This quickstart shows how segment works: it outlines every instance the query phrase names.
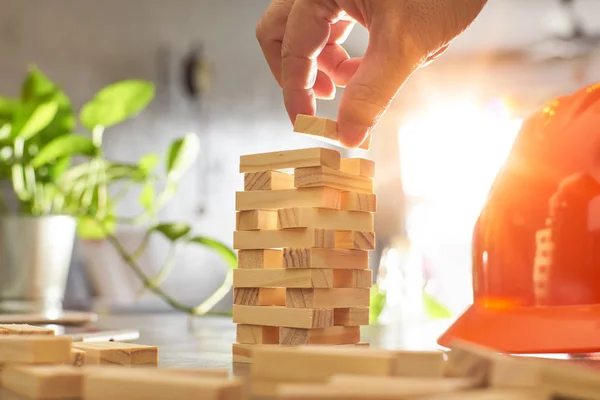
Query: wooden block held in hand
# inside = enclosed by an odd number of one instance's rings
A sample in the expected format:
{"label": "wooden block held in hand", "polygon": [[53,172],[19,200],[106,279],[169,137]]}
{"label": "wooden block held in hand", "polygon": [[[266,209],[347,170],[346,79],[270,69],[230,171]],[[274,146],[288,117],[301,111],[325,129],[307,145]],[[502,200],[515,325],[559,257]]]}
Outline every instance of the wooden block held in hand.
{"label": "wooden block held in hand", "polygon": [[239,172],[241,173],[288,169],[293,168],[317,166],[327,166],[335,169],[339,169],[340,165],[341,156],[339,151],[325,148],[316,147],[311,148],[292,150],[279,151],[257,154],[242,155],[240,158]]}
{"label": "wooden block held in hand", "polygon": [[70,360],[72,338],[65,336],[43,335],[4,335],[0,337],[0,364],[10,363],[21,364],[67,364]]}
{"label": "wooden block held in hand", "polygon": [[370,213],[357,212],[306,207],[284,208],[277,211],[277,229],[302,228],[317,228],[341,230],[363,231],[370,232],[374,231],[374,215]]}
{"label": "wooden block held in hand", "polygon": [[340,171],[350,174],[370,178],[375,178],[375,165],[374,161],[368,159],[362,158],[342,158],[340,165]]}
{"label": "wooden block held in hand", "polygon": [[276,210],[281,208],[302,207],[316,207],[330,209],[340,209],[342,193],[339,190],[326,187],[308,188],[271,191],[266,191],[236,192],[236,211],[255,210],[255,209]]}
{"label": "wooden block held in hand", "polygon": [[369,325],[369,307],[353,307],[351,308],[336,308],[334,311],[334,326],[352,326]]}
{"label": "wooden block held in hand", "polygon": [[294,170],[294,184],[296,188],[327,187],[345,191],[351,191],[372,194],[374,189],[374,183],[372,179],[350,174],[324,166],[312,167],[298,168]]}
{"label": "wooden block held in hand", "polygon": [[286,289],[282,287],[283,288],[234,288],[234,304],[253,306],[284,306],[286,301]]}
{"label": "wooden block held in hand", "polygon": [[9,365],[4,368],[2,375],[2,382],[1,386],[15,393],[29,398],[40,399],[51,399],[80,398],[82,391],[83,374],[82,369],[64,365],[38,365],[34,366],[18,365]]}
{"label": "wooden block held in hand", "polygon": [[69,364],[73,366],[80,367],[84,365],[85,363],[86,357],[86,353],[82,350],[77,349],[72,347],[71,351],[71,355]]}
{"label": "wooden block held in hand", "polygon": [[[294,132],[310,135],[326,143],[332,144],[343,147],[340,143],[336,121],[330,119],[302,114],[298,114],[295,119],[294,126]],[[371,136],[369,135],[358,147],[360,149],[369,150],[371,142]]]}
{"label": "wooden block held in hand", "polygon": [[322,309],[290,308],[282,306],[255,306],[233,305],[233,323],[240,324],[303,328],[323,328],[333,326],[333,310]]}
{"label": "wooden block held in hand", "polygon": [[364,307],[368,307],[370,303],[370,290],[367,288],[351,288],[311,289],[301,289],[289,288],[286,292],[286,307],[295,308],[307,308],[311,309],[332,308]]}
{"label": "wooden block held in hand", "polygon": [[283,268],[316,268],[339,269],[367,269],[369,266],[369,257],[367,251],[359,250],[312,248],[285,248],[283,251]]}
{"label": "wooden block held in hand", "polygon": [[0,334],[19,335],[55,335],[55,331],[52,329],[37,326],[26,324],[0,324]]}
{"label": "wooden block held in hand", "polygon": [[375,213],[377,209],[376,204],[376,195],[372,193],[346,192],[342,192],[340,199],[340,209],[349,211],[366,212]]}
{"label": "wooden block held in hand", "polygon": [[318,344],[326,345],[343,344],[352,344],[360,342],[360,326],[349,327],[339,326],[332,327],[317,329],[309,329],[291,328],[281,327],[279,334],[279,340],[281,344],[288,345],[295,345]]}
{"label": "wooden block held in hand", "polygon": [[294,175],[285,173],[278,171],[260,171],[258,172],[249,172],[244,175],[244,191],[270,190],[279,190],[294,189]]}
{"label": "wooden block held in hand", "polygon": [[276,211],[272,210],[249,210],[247,211],[240,211],[236,213],[236,230],[241,231],[268,230],[273,230],[277,229],[278,215]]}
{"label": "wooden block held in hand", "polygon": [[335,247],[342,249],[367,250],[375,250],[375,233],[373,232],[349,231],[341,230],[335,232]]}
{"label": "wooden block held in hand", "polygon": [[316,228],[308,228],[304,229],[292,229],[269,231],[235,231],[233,239],[233,249],[264,249],[281,248],[298,247],[333,248],[335,244],[335,231],[331,230]]}
{"label": "wooden block held in hand", "polygon": [[113,342],[75,342],[72,346],[77,349],[82,350],[86,353],[86,364],[112,364],[128,366],[154,366],[158,365],[158,347],[152,346],[129,343]]}
{"label": "wooden block held in hand", "polygon": [[275,269],[283,267],[283,251],[276,249],[243,249],[238,251],[238,269]]}
{"label": "wooden block held in hand", "polygon": [[279,344],[279,327],[273,326],[264,326],[256,325],[238,324],[236,327],[236,342],[243,344]]}

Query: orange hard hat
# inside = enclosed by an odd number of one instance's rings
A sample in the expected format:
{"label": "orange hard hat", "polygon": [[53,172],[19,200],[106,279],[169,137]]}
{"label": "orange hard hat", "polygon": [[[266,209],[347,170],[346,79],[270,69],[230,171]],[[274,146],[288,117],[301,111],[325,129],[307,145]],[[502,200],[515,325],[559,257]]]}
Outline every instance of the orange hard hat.
{"label": "orange hard hat", "polygon": [[437,341],[441,346],[449,347],[454,339],[466,340],[508,353],[581,353],[600,352],[600,83],[556,99],[525,121],[501,170],[497,176],[474,228],[472,253],[474,302]]}

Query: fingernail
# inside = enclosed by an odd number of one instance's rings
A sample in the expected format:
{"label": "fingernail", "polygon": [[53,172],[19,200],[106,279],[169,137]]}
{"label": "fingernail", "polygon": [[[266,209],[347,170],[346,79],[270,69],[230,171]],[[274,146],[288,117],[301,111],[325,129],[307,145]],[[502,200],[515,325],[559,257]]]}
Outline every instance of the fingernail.
{"label": "fingernail", "polygon": [[349,124],[338,124],[338,128],[339,140],[343,146],[351,148],[355,148],[359,146],[365,139],[368,135],[370,130],[367,128]]}

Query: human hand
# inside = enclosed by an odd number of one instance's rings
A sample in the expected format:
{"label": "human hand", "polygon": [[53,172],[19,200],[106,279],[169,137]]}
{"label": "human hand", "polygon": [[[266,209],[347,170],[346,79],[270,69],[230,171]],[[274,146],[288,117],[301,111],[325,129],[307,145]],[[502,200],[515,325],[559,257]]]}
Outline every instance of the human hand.
{"label": "human hand", "polygon": [[[340,142],[347,147],[357,147],[369,135],[400,89],[414,71],[432,61],[446,49],[451,41],[468,27],[481,11],[487,0],[273,0],[257,26],[256,35],[272,73],[283,91],[284,102],[289,116],[293,123],[297,114],[316,115],[316,98],[329,99],[335,97],[335,86],[345,87],[337,117]],[[342,45],[357,21],[369,31],[369,43],[364,57],[350,58]]]}

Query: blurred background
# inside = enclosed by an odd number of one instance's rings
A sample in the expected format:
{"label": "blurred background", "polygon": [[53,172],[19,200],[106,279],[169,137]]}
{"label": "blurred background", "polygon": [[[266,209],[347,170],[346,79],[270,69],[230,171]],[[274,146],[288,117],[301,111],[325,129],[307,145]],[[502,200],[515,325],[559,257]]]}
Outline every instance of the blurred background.
{"label": "blurred background", "polygon": [[[600,43],[600,2],[594,0],[570,2],[553,0],[490,0],[481,15],[438,61],[415,74],[378,127],[370,152],[343,151],[345,156],[363,156],[375,160],[378,209],[376,216],[377,250],[372,253],[372,265],[380,288],[387,293],[380,319],[385,322],[401,314],[426,312],[430,318],[451,318],[465,309],[471,300],[471,232],[476,216],[524,118],[557,95],[572,91],[599,79]],[[283,106],[280,90],[272,77],[255,38],[255,26],[270,1],[142,0],[48,0],[44,1],[0,0],[0,95],[16,96],[28,67],[35,64],[66,92],[77,109],[103,86],[122,79],[145,79],[156,84],[156,98],[140,116],[105,132],[104,149],[108,157],[130,163],[149,152],[164,153],[170,141],[191,131],[201,139],[198,160],[184,177],[177,195],[160,214],[162,220],[184,220],[197,232],[231,244],[235,221],[235,192],[243,189],[243,178],[238,169],[240,155],[321,145],[294,133]],[[76,310],[112,311],[171,311],[169,306],[152,294],[138,291],[142,285],[105,240],[76,240],[64,307]],[[179,253],[174,270],[161,286],[186,304],[195,304],[211,294],[225,277],[226,264],[212,251],[192,247]],[[158,271],[169,245],[157,236],[139,262],[149,274]],[[365,30],[357,26],[345,45],[351,55],[362,55],[369,39]],[[117,234],[125,245],[135,246],[144,234],[144,228],[118,228]],[[319,101],[317,115],[335,119],[341,88],[335,101]],[[120,214],[134,213],[138,206],[135,194],[121,205]],[[229,295],[216,308],[228,311],[232,302]]]}

